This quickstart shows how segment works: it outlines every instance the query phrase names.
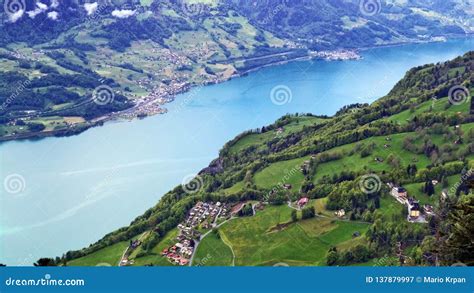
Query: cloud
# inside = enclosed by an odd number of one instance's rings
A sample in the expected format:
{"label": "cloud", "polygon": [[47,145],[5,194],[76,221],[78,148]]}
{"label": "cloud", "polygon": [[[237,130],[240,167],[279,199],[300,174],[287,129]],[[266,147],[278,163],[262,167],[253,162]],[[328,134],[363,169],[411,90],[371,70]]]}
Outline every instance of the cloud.
{"label": "cloud", "polygon": [[58,12],[54,11],[50,12],[47,14],[48,18],[52,19],[53,20],[57,20],[59,15]]}
{"label": "cloud", "polygon": [[50,7],[53,8],[57,8],[59,5],[59,1],[57,0],[52,0]]}
{"label": "cloud", "polygon": [[114,16],[118,18],[127,18],[135,14],[135,10],[126,10],[128,9],[121,10],[117,10],[117,9],[112,12],[112,16]]}
{"label": "cloud", "polygon": [[25,11],[22,9],[18,10],[17,12],[9,14],[9,18],[10,22],[14,23],[23,16],[23,15]]}
{"label": "cloud", "polygon": [[35,16],[47,10],[48,8],[48,6],[47,5],[40,2],[37,2],[36,4],[37,8],[36,6],[35,10],[29,11],[26,12],[30,18],[33,18],[37,17]]}
{"label": "cloud", "polygon": [[36,4],[39,9],[43,10],[47,10],[48,6],[47,5],[40,2],[37,2]]}
{"label": "cloud", "polygon": [[96,11],[98,7],[98,3],[96,2],[92,3],[86,3],[85,2],[84,7],[87,12],[87,15],[91,15]]}
{"label": "cloud", "polygon": [[31,19],[32,17],[32,19],[36,17],[36,15],[40,14],[42,11],[43,10],[36,8],[38,9],[34,9],[36,10],[26,12]]}

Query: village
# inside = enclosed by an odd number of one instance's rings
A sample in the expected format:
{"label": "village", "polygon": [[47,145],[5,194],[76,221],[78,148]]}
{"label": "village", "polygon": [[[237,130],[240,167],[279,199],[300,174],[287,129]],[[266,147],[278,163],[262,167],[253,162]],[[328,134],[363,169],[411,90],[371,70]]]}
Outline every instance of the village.
{"label": "village", "polygon": [[352,50],[337,50],[335,51],[320,51],[310,52],[310,56],[314,58],[319,58],[327,61],[331,61],[352,60],[358,60],[362,58],[356,51]]}
{"label": "village", "polygon": [[[165,67],[153,73],[154,77],[142,78],[134,81],[138,87],[147,91],[147,95],[140,97],[135,94],[125,94],[134,98],[136,105],[131,109],[116,113],[112,113],[107,117],[102,117],[108,120],[117,116],[121,118],[131,119],[167,113],[167,109],[162,106],[173,101],[176,95],[188,91],[194,84],[189,81],[189,77],[186,71],[174,70],[170,70],[170,67]],[[178,68],[192,68],[193,66],[189,58],[166,49],[153,48],[152,51],[160,57],[151,56],[148,61],[158,62],[160,61]],[[311,58],[322,59],[330,61],[339,60],[356,60],[361,58],[357,52],[352,50],[338,50],[336,51],[312,51],[308,53]],[[199,74],[202,85],[219,83],[239,75],[236,73],[230,76],[210,75],[203,72]],[[199,52],[204,51],[200,56],[208,54],[205,49],[200,48]],[[134,52],[128,52],[124,54],[134,55],[139,54]],[[125,93],[120,90],[120,95]],[[162,79],[164,75],[167,79]]]}
{"label": "village", "polygon": [[198,242],[200,241],[203,236],[203,232],[207,231],[217,226],[219,220],[223,221],[231,217],[231,206],[220,202],[213,203],[199,202],[196,203],[194,207],[189,211],[184,222],[178,225],[179,234],[176,238],[177,242],[170,247],[164,249],[161,253],[162,256],[167,258],[172,264],[183,266],[189,265]]}

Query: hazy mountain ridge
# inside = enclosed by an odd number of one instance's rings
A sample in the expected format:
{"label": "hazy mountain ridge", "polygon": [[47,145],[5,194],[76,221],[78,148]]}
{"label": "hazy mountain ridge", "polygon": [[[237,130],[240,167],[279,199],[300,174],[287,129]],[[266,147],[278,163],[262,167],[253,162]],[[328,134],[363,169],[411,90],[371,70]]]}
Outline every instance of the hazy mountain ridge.
{"label": "hazy mountain ridge", "polygon": [[360,47],[420,40],[428,40],[433,37],[470,33],[474,32],[473,19],[474,13],[473,4],[468,1],[388,1],[370,0],[332,1],[328,0],[320,1],[307,0],[289,1],[282,0],[271,2],[276,4],[270,5],[265,1],[228,0],[231,6],[251,20],[253,24],[272,32],[278,36],[298,40],[316,49],[339,47]]}

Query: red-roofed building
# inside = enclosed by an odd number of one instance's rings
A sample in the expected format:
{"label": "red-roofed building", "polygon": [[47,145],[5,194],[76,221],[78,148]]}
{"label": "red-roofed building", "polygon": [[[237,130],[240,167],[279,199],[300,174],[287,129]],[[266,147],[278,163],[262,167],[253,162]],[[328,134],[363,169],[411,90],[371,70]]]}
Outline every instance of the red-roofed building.
{"label": "red-roofed building", "polygon": [[299,207],[302,207],[308,203],[309,199],[306,197],[302,197],[304,198],[299,199],[297,203]]}

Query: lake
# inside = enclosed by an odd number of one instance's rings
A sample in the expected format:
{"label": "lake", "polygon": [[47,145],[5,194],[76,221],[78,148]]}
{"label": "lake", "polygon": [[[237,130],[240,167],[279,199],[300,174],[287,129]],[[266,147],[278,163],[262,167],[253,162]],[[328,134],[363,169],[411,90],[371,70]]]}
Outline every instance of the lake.
{"label": "lake", "polygon": [[[137,216],[156,203],[164,193],[182,182],[185,177],[196,173],[217,156],[220,149],[228,140],[245,130],[269,124],[286,113],[305,112],[331,115],[346,104],[371,102],[387,93],[408,69],[417,65],[448,60],[474,49],[474,38],[452,40],[441,43],[417,44],[373,49],[362,52],[363,59],[354,61],[302,61],[266,68],[242,77],[220,84],[197,88],[178,96],[174,102],[168,105],[169,113],[130,122],[113,122],[72,137],[50,138],[34,141],[14,141],[0,144],[1,165],[0,176],[2,182],[13,184],[0,189],[0,263],[11,265],[30,265],[40,257],[51,257],[86,246],[115,229],[128,224]],[[8,193],[5,189],[19,187],[20,193]],[[283,93],[281,101],[273,92]]]}

